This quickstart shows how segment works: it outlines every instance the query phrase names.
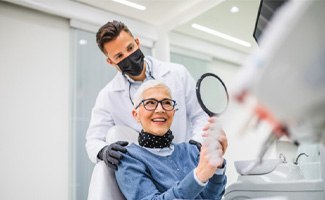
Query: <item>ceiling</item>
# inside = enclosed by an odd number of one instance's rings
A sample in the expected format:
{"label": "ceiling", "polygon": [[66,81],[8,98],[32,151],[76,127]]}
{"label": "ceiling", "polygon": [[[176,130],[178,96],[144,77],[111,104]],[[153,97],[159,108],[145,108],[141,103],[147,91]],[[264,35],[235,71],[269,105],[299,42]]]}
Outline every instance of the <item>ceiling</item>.
{"label": "ceiling", "polygon": [[[256,43],[253,37],[253,33],[260,0],[128,0],[145,6],[147,10],[141,11],[110,0],[74,0],[76,1],[85,4],[120,15],[138,20],[145,23],[169,30],[169,31],[193,37],[217,45],[245,53],[249,53],[256,47]],[[246,47],[192,28],[192,23],[195,23],[250,43],[252,47]],[[234,6],[239,7],[239,12],[235,13],[231,13],[230,10]]]}

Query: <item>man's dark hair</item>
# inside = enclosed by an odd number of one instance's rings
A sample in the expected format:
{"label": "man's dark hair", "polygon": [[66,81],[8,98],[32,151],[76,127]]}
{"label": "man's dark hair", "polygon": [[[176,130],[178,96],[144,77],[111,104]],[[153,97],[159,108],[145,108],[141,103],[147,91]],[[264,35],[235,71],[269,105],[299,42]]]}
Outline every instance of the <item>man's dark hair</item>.
{"label": "man's dark hair", "polygon": [[121,32],[122,31],[124,31],[131,35],[133,37],[132,33],[130,31],[127,26],[123,23],[118,21],[113,20],[112,22],[108,22],[99,29],[96,35],[96,41],[98,46],[102,52],[106,55],[107,53],[105,52],[104,45],[106,43],[116,39]]}

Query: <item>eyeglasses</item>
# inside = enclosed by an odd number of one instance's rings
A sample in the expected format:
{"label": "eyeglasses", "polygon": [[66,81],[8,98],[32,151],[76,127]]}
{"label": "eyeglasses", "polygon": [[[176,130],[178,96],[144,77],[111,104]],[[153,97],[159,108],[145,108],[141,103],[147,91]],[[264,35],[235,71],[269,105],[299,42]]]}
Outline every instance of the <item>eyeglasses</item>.
{"label": "eyeglasses", "polygon": [[142,103],[144,107],[144,108],[149,111],[154,111],[157,107],[159,103],[160,103],[162,107],[165,111],[169,111],[173,110],[176,104],[176,101],[174,100],[168,99],[164,99],[159,101],[153,98],[148,98],[150,99],[144,99],[137,105],[135,109],[137,109]]}

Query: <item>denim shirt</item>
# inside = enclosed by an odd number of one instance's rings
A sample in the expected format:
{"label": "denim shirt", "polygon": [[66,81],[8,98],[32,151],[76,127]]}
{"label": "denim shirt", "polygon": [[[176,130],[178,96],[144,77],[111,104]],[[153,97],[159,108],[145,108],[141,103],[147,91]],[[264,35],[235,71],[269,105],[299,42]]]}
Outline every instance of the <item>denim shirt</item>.
{"label": "denim shirt", "polygon": [[126,198],[131,200],[152,199],[221,199],[225,191],[226,179],[225,174],[216,174],[211,178],[209,179],[208,183],[203,185],[198,183],[195,179],[193,170],[196,168],[199,160],[199,153],[197,147],[188,143],[174,144],[174,151],[169,155],[162,156],[151,152],[146,149],[135,144],[132,144],[127,147],[128,151],[122,159],[117,171],[115,173],[118,185]]}

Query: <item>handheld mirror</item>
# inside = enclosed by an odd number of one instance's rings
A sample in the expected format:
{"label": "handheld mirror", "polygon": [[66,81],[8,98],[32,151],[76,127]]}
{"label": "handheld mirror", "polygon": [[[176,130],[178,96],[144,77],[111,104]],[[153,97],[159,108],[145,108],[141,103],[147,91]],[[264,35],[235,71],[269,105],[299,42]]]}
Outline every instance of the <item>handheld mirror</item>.
{"label": "handheld mirror", "polygon": [[197,82],[196,87],[196,93],[198,101],[201,107],[210,117],[213,116],[218,116],[224,112],[227,108],[229,101],[229,95],[226,87],[224,83],[221,78],[220,78],[216,75],[212,73],[204,73]]}

